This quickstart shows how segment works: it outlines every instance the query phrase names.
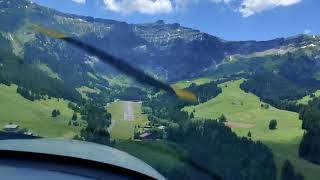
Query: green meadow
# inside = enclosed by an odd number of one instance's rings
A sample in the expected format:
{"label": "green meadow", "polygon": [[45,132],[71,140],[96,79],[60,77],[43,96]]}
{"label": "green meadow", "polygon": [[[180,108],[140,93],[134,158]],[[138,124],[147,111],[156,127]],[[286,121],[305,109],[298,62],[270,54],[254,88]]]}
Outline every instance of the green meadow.
{"label": "green meadow", "polygon": [[90,98],[86,95],[89,93],[94,93],[99,94],[100,92],[100,90],[96,88],[94,89],[84,86],[80,86],[82,87],[76,88],[76,89],[81,95],[83,98],[88,100]]}
{"label": "green meadow", "polygon": [[[231,127],[239,136],[246,136],[249,131],[252,133],[252,139],[256,141],[261,141],[273,150],[275,160],[277,165],[278,175],[280,175],[281,170],[284,160],[288,159],[293,163],[296,170],[304,175],[307,180],[316,180],[320,175],[320,166],[315,165],[299,158],[298,155],[298,150],[301,138],[304,132],[301,128],[301,121],[298,117],[298,113],[291,112],[277,109],[271,106],[267,109],[261,108],[262,103],[257,96],[250,93],[246,93],[239,88],[240,84],[245,80],[239,80],[235,81],[230,81],[219,85],[222,89],[222,93],[215,98],[196,106],[185,107],[184,110],[190,112],[195,110],[195,117],[217,119],[222,113],[227,117],[228,121],[227,125]],[[277,129],[275,130],[269,130],[268,126],[271,119],[276,119],[278,124]]]}
{"label": "green meadow", "polygon": [[[25,128],[33,132],[38,134],[43,137],[58,138],[71,138],[79,132],[80,128],[68,126],[68,123],[72,116],[73,112],[72,110],[68,108],[68,101],[60,100],[53,98],[45,100],[37,100],[32,102],[24,98],[17,93],[16,94],[17,85],[6,86],[1,84],[0,87],[0,128],[9,123],[13,123],[19,125],[20,129]],[[58,109],[61,113],[61,115],[55,118],[51,117],[51,114],[54,109]]]}
{"label": "green meadow", "polygon": [[177,88],[181,89],[186,88],[192,84],[193,83],[198,84],[196,85],[200,85],[211,82],[212,81],[217,79],[213,77],[200,77],[202,78],[197,78],[189,80],[185,80],[179,81],[175,83],[172,86],[175,88]]}

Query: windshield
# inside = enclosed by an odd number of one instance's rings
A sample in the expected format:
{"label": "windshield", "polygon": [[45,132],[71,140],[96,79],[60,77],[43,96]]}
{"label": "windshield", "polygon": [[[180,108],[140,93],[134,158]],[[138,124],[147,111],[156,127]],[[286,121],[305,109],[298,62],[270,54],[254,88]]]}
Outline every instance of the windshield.
{"label": "windshield", "polygon": [[[164,0],[66,0],[62,1],[38,0],[0,0],[0,139],[64,139],[99,144],[123,151],[143,161],[168,179],[209,179],[244,180],[248,179],[267,180],[316,180],[320,175],[320,38],[319,10],[320,2],[308,0]],[[81,144],[81,149],[85,149],[86,144]]]}

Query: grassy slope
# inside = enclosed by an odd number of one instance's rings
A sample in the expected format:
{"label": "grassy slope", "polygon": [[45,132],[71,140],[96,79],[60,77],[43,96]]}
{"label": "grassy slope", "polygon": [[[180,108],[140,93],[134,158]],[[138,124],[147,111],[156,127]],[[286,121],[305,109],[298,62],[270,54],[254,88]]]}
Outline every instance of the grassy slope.
{"label": "grassy slope", "polygon": [[82,87],[76,88],[76,89],[81,95],[84,99],[89,99],[89,96],[88,98],[87,93],[94,93],[99,94],[100,92],[100,90],[96,88],[94,89],[84,86],[80,86]]}
{"label": "grassy slope", "polygon": [[[196,110],[195,116],[205,118],[215,118],[220,117],[221,113],[225,114],[229,121],[242,125],[255,126],[250,128],[236,128],[232,129],[240,136],[245,136],[250,129],[254,140],[260,140],[267,145],[273,150],[279,173],[284,160],[289,159],[294,165],[297,170],[305,175],[306,179],[309,180],[318,179],[315,177],[320,177],[320,166],[315,165],[303,160],[298,157],[298,148],[303,132],[301,129],[301,122],[298,118],[298,114],[292,112],[280,110],[272,107],[268,109],[263,109],[260,107],[261,103],[258,97],[252,94],[243,92],[239,87],[243,80],[236,81],[233,81],[221,84],[223,92],[215,98],[205,103],[195,106],[184,108],[190,112],[194,109]],[[271,119],[277,119],[278,123],[278,129],[273,131],[268,129],[268,124]],[[243,101],[243,107],[241,104]]]}
{"label": "grassy slope", "polygon": [[110,86],[115,86],[128,87],[133,85],[137,83],[133,80],[124,75],[99,75],[110,83]]}
{"label": "grassy slope", "polygon": [[[301,99],[296,103],[301,104],[308,104],[309,101],[313,99],[310,97],[310,95],[309,95],[307,96],[306,96]],[[320,90],[318,90],[314,93],[316,97],[319,97],[320,95]]]}
{"label": "grassy slope", "polygon": [[173,84],[172,86],[176,88],[183,89],[181,88],[185,88],[189,86],[193,83],[198,84],[196,85],[201,85],[207,83],[208,83],[216,79],[217,78],[211,77],[201,77],[203,78],[198,78],[190,80],[185,80],[179,81]]}
{"label": "grassy slope", "polygon": [[36,67],[40,70],[44,72],[50,77],[61,80],[61,79],[57,73],[55,73],[50,67],[49,68],[47,64],[43,64],[39,63],[40,64],[36,64]]}
{"label": "grassy slope", "polygon": [[[26,99],[17,94],[16,91],[17,86],[13,85],[9,87],[4,85],[0,85],[0,128],[1,128],[10,122],[17,124],[22,128],[26,128],[38,134],[43,137],[58,137],[71,138],[79,132],[80,128],[70,127],[68,125],[68,121],[71,119],[73,111],[67,107],[68,102],[63,100],[58,100],[54,98],[47,100],[35,101],[33,102]],[[53,109],[59,109],[61,113],[61,116],[54,118],[51,117],[51,113]]]}
{"label": "grassy slope", "polygon": [[148,122],[147,117],[146,115],[142,114],[141,109],[141,103],[133,103],[134,115],[135,121],[127,121],[123,120],[124,116],[124,103],[121,101],[117,102],[115,102],[110,105],[107,109],[112,115],[112,119],[116,121],[116,125],[112,128],[111,133],[111,137],[114,139],[128,139],[133,137],[135,124],[136,125],[142,125]]}
{"label": "grassy slope", "polygon": [[160,141],[145,141],[141,142],[129,141],[125,140],[127,141],[118,141],[115,146],[115,147],[132,155],[142,160],[151,166],[162,172],[166,172],[174,168],[182,165],[183,164],[179,159],[179,154],[172,148],[167,143]]}

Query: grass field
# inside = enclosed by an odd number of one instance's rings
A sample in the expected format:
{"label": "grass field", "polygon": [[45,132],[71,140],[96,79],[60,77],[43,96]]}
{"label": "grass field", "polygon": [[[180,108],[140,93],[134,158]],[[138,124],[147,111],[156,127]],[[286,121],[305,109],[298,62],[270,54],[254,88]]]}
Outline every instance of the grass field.
{"label": "grass field", "polygon": [[217,79],[213,77],[201,77],[203,78],[198,78],[189,80],[185,80],[179,81],[175,83],[172,85],[174,88],[178,88],[180,89],[188,87],[193,83],[198,84],[196,85],[200,85],[211,82],[212,81]]}
{"label": "grass field", "polygon": [[76,89],[81,95],[84,99],[89,99],[89,96],[88,98],[87,93],[94,93],[99,94],[100,92],[100,90],[96,88],[94,89],[84,86],[80,86],[82,87],[76,88]]}
{"label": "grass field", "polygon": [[[277,109],[271,106],[269,109],[264,109],[260,107],[261,103],[258,97],[250,93],[246,93],[239,88],[240,84],[245,80],[239,80],[237,81],[232,81],[218,85],[222,88],[223,92],[213,99],[205,103],[195,106],[187,107],[183,109],[190,112],[194,109],[196,110],[195,117],[208,118],[218,118],[222,113],[225,114],[230,124],[229,124],[238,135],[242,136],[246,136],[249,131],[251,131],[253,140],[260,140],[271,148],[274,153],[277,166],[278,174],[280,174],[280,170],[284,160],[289,159],[294,165],[297,171],[303,173],[307,180],[317,180],[320,175],[320,166],[315,165],[303,160],[298,157],[298,147],[304,131],[301,128],[301,122],[298,118],[298,114],[293,112],[285,111]],[[276,130],[269,130],[268,126],[270,119],[277,119],[278,125]]]}
{"label": "grass field", "polygon": [[39,63],[40,64],[36,64],[36,67],[40,70],[45,73],[50,77],[60,80],[61,80],[61,79],[58,74],[54,72],[51,68],[49,68],[47,64],[43,64]]}
{"label": "grass field", "polygon": [[[306,96],[301,99],[296,103],[301,104],[308,104],[309,101],[313,99],[310,97],[310,95],[309,95],[307,96]],[[318,90],[314,93],[316,97],[320,97],[320,90]]]}
{"label": "grass field", "polygon": [[124,102],[122,101],[118,101],[120,102],[115,102],[110,105],[107,109],[112,115],[112,120],[116,121],[114,126],[111,131],[111,137],[114,139],[129,139],[133,137],[134,133],[134,127],[137,125],[143,125],[147,123],[148,122],[147,117],[146,115],[142,114],[141,109],[141,103],[131,103],[133,104],[134,116],[135,121],[126,121],[122,118],[124,118]]}
{"label": "grass field", "polygon": [[128,77],[124,75],[108,75],[110,76],[104,75],[99,75],[110,83],[110,86],[115,86],[128,87],[133,85],[137,83],[136,82]]}
{"label": "grass field", "polygon": [[[72,127],[68,126],[68,121],[72,118],[73,111],[67,107],[68,101],[60,100],[53,98],[47,100],[35,101],[33,102],[26,99],[16,93],[17,86],[13,85],[10,86],[0,85],[0,128],[2,129],[3,126],[11,122],[20,126],[20,128],[25,128],[30,130],[33,132],[38,134],[43,137],[56,137],[71,138],[80,131],[80,128]],[[60,117],[54,118],[51,117],[51,113],[53,109],[59,109],[61,113]]]}

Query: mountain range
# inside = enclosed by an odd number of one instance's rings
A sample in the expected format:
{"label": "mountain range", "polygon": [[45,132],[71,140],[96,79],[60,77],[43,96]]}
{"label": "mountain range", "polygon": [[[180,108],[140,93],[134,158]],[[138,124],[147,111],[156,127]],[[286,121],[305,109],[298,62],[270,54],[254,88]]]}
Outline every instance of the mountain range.
{"label": "mountain range", "polygon": [[[318,48],[320,41],[319,36],[299,35],[287,38],[279,38],[267,41],[228,41],[194,29],[184,27],[177,23],[168,24],[161,20],[153,23],[133,24],[111,20],[75,15],[64,13],[39,5],[27,0],[0,0],[0,36],[2,51],[13,55],[29,66],[37,69],[47,76],[57,81],[67,83],[73,87],[101,85],[108,86],[108,81],[103,75],[118,74],[112,68],[100,63],[98,59],[88,55],[83,51],[59,41],[34,32],[31,27],[36,24],[80,39],[112,54],[142,69],[160,79],[172,82],[183,79],[187,79],[213,73],[222,65],[231,64],[237,60],[273,56],[277,57],[291,53],[300,52],[312,54],[314,61],[320,59],[309,48]],[[0,59],[1,67],[5,66]]]}

